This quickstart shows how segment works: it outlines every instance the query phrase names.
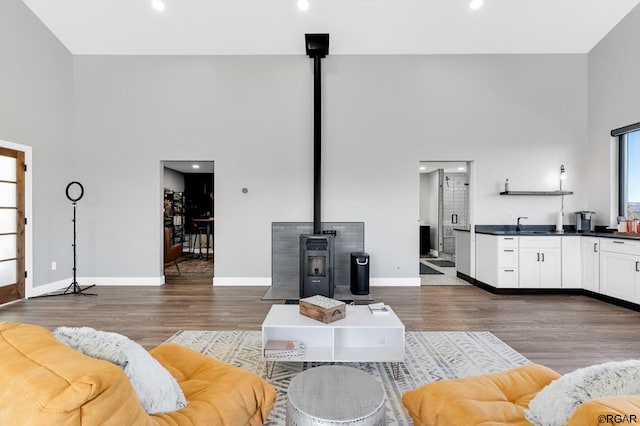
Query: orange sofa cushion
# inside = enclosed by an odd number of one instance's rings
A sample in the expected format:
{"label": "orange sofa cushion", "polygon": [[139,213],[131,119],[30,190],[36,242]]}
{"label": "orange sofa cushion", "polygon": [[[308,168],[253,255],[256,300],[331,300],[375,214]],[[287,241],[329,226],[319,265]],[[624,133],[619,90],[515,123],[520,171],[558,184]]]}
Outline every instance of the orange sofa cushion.
{"label": "orange sofa cushion", "polygon": [[0,424],[111,425],[187,425],[206,424],[235,425],[239,424],[260,425],[265,421],[276,398],[276,390],[256,374],[220,362],[176,344],[162,344],[150,353],[178,380],[187,400],[188,406],[176,412],[146,415],[125,373],[118,367],[108,362],[88,357],[62,344],[46,329],[37,326],[2,322],[0,328]]}
{"label": "orange sofa cushion", "polygon": [[532,364],[497,373],[430,383],[403,394],[402,401],[413,419],[415,425],[433,426],[454,425],[531,425],[524,417],[524,411],[530,402],[541,389],[561,375],[542,365]]}
{"label": "orange sofa cushion", "polygon": [[151,355],[159,361],[178,381],[187,399],[187,407],[178,411],[152,415],[157,425],[181,425],[185,424],[200,425],[206,424],[217,425],[262,425],[266,420],[275,401],[276,393],[274,388],[254,373],[215,360],[174,343],[168,343],[151,350]]}
{"label": "orange sofa cushion", "polygon": [[[622,396],[599,398],[585,402],[579,406],[567,422],[567,426],[601,426],[604,424],[632,424],[640,423],[640,395],[634,395],[630,396]],[[600,416],[605,416],[603,420]],[[607,419],[606,415],[611,417]],[[626,416],[626,421],[623,416]]]}

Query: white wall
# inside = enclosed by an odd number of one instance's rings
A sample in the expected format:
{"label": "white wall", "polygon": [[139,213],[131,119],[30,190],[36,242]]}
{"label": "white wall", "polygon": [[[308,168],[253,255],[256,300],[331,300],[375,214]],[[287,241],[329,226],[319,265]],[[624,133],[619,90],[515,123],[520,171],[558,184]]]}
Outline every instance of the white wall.
{"label": "white wall", "polygon": [[[76,163],[78,178],[87,181],[86,209],[90,210],[90,230],[82,239],[89,252],[80,265],[96,276],[144,277],[161,276],[161,159],[206,159],[216,162],[216,277],[270,278],[271,221],[310,221],[312,217],[312,61],[306,57],[196,57],[76,56],[74,70]],[[372,256],[372,277],[389,280],[418,277],[414,261],[418,257],[419,181],[416,177],[419,162],[467,159],[476,163],[476,224],[515,223],[508,216],[529,216],[529,223],[552,223],[561,203],[558,197],[502,197],[497,194],[507,176],[513,190],[556,190],[560,164],[566,164],[568,175],[565,187],[577,193],[565,201],[566,212],[587,208],[584,162],[586,143],[587,74],[586,55],[537,55],[329,56],[324,63],[323,221],[365,221],[365,248]],[[246,262],[247,246],[252,249],[252,262]],[[127,231],[133,223],[137,227],[134,235]]]}
{"label": "white wall", "polygon": [[184,192],[185,185],[185,181],[184,174],[174,170],[165,167],[163,175],[163,189],[166,188],[173,190],[175,192]]}
{"label": "white wall", "polygon": [[[617,201],[617,162],[610,163],[611,152],[610,148],[617,140],[610,136],[611,130],[635,123],[640,122],[640,86],[637,79],[640,74],[640,55],[638,55],[638,40],[640,40],[640,7],[635,7],[626,18],[607,35],[588,55],[589,85],[589,109],[588,113],[589,123],[588,168],[589,208],[598,213],[597,224],[607,224],[615,223],[617,213],[609,214],[611,204]],[[612,174],[615,178],[612,186]]]}
{"label": "white wall", "polygon": [[[72,56],[38,19],[21,0],[1,0],[0,5],[0,139],[32,147],[33,164],[29,165],[33,173],[33,217],[28,219],[33,228],[33,269],[30,273],[35,287],[57,281],[68,280],[72,273],[72,207],[65,195],[65,187],[73,178],[72,129],[72,98],[73,64]],[[51,261],[57,261],[57,271],[51,271]],[[81,200],[78,207],[80,216],[84,207]],[[78,247],[82,256],[83,247]]]}

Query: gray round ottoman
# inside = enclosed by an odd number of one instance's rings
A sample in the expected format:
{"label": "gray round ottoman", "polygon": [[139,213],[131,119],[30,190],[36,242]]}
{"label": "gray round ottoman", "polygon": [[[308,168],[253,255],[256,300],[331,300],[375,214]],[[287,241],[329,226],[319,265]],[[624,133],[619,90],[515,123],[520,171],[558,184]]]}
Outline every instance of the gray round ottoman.
{"label": "gray round ottoman", "polygon": [[291,382],[288,389],[287,415],[286,424],[291,426],[304,425],[322,426],[327,425],[386,425],[385,406],[385,396],[382,384],[369,375],[355,368],[340,366],[321,366],[309,369],[296,376]]}

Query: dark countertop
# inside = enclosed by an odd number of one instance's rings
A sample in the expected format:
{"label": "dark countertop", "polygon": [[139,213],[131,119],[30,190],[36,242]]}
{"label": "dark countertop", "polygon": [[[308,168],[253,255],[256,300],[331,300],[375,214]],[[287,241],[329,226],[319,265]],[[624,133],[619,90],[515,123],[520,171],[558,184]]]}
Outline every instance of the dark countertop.
{"label": "dark countertop", "polygon": [[576,232],[573,226],[567,227],[563,233],[558,233],[554,231],[555,227],[551,225],[525,225],[522,231],[516,233],[515,226],[511,225],[476,225],[475,233],[500,236],[508,235],[509,236],[587,236],[601,238],[610,238],[636,240],[640,240],[640,233],[636,236],[626,235],[616,235],[612,232],[596,229],[596,232]]}

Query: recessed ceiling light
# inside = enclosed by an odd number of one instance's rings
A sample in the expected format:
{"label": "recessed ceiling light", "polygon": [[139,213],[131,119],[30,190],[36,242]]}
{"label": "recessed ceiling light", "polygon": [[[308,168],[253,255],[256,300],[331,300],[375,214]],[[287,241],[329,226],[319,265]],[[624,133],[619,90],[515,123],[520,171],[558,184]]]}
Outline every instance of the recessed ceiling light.
{"label": "recessed ceiling light", "polygon": [[298,0],[297,5],[297,6],[301,11],[305,11],[309,8],[309,4],[308,0]]}
{"label": "recessed ceiling light", "polygon": [[200,167],[201,166],[197,164],[193,164],[192,167],[194,169],[199,169]]}
{"label": "recessed ceiling light", "polygon": [[459,172],[460,171],[464,171],[466,169],[463,167],[458,167]]}
{"label": "recessed ceiling light", "polygon": [[425,166],[421,166],[419,169],[423,171],[427,169],[426,168]]}
{"label": "recessed ceiling light", "polygon": [[478,10],[483,4],[483,0],[472,0],[470,4],[470,8],[473,10]]}
{"label": "recessed ceiling light", "polygon": [[163,12],[165,9],[165,4],[163,0],[152,0],[152,6],[155,10],[159,12]]}

